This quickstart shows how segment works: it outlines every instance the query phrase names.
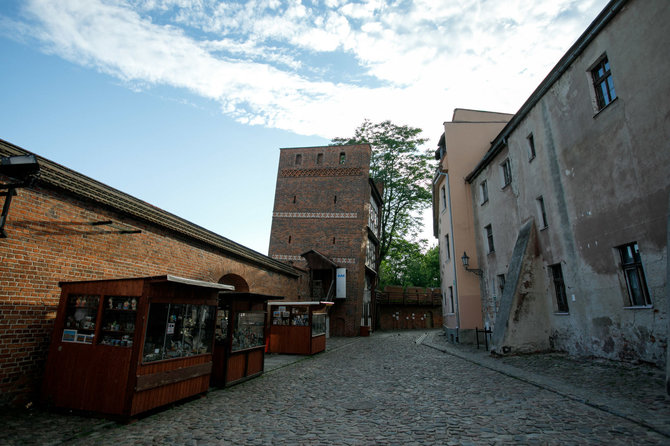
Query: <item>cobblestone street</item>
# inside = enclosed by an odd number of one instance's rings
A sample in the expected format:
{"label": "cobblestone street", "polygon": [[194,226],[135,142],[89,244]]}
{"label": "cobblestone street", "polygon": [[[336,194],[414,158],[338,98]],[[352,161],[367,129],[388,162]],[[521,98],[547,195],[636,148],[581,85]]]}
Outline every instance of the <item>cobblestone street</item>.
{"label": "cobblestone street", "polygon": [[[324,353],[269,370],[261,377],[230,388],[210,391],[206,397],[175,406],[126,425],[70,415],[40,413],[35,415],[28,426],[18,414],[3,425],[10,427],[0,434],[0,444],[146,445],[202,445],[237,444],[262,445],[356,445],[511,444],[670,444],[670,401],[663,395],[662,372],[644,365],[635,367],[573,360],[558,354],[499,359],[490,357],[482,351],[448,345],[437,330],[426,334],[421,332],[377,333],[367,338],[356,338]],[[66,429],[79,429],[77,438],[62,437]],[[88,432],[76,423],[90,423]]]}

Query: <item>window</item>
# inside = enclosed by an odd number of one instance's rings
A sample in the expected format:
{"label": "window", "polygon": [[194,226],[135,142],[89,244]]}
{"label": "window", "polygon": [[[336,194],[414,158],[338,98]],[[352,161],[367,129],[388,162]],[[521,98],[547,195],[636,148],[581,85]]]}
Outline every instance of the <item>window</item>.
{"label": "window", "polygon": [[151,303],[149,310],[142,358],[144,363],[161,360],[205,354],[211,352],[214,337],[216,308],[215,306],[185,304]]}
{"label": "window", "polygon": [[322,164],[323,160],[323,153],[319,153],[318,155],[317,153],[316,164],[318,165]]}
{"label": "window", "polygon": [[293,197],[293,203],[296,203],[297,196],[295,194]]}
{"label": "window", "polygon": [[289,236],[288,239],[288,244],[291,244],[292,238],[292,236]]}
{"label": "window", "polygon": [[625,278],[628,294],[630,306],[646,306],[651,305],[651,302],[642,265],[638,244],[635,242],[618,247],[621,258],[623,271]]}
{"label": "window", "polygon": [[503,183],[502,186],[503,188],[510,184],[512,180],[511,168],[511,164],[509,158],[506,158],[500,165],[502,176]]}
{"label": "window", "polygon": [[301,165],[302,157],[302,155],[300,154],[296,154],[295,161],[295,165]]}
{"label": "window", "polygon": [[337,202],[337,195],[334,195],[334,200],[333,201],[335,205]]}
{"label": "window", "polygon": [[497,277],[498,286],[500,290],[500,293],[502,296],[505,285],[505,275],[503,274],[498,274]]}
{"label": "window", "polygon": [[599,61],[591,71],[598,110],[601,110],[611,103],[617,97],[615,90],[608,60],[606,56]]}
{"label": "window", "polygon": [[454,298],[453,287],[451,286],[448,287],[449,293],[449,313],[455,313],[455,305]]}
{"label": "window", "polygon": [[557,307],[557,312],[562,313],[568,313],[569,311],[567,298],[565,286],[563,278],[562,269],[560,262],[559,264],[551,265],[549,267],[552,276]]}
{"label": "window", "polygon": [[529,161],[531,161],[535,158],[536,154],[535,146],[534,141],[534,137],[532,133],[530,133],[527,137],[529,156]]}
{"label": "window", "polygon": [[487,241],[488,253],[491,253],[495,251],[492,230],[492,225],[488,225],[484,227],[485,233],[485,237]]}
{"label": "window", "polygon": [[447,199],[445,186],[442,186],[441,189],[442,204],[442,208],[444,211],[447,207]]}
{"label": "window", "polygon": [[345,152],[341,152],[339,158],[339,164],[345,164],[346,160],[346,156]]}
{"label": "window", "polygon": [[488,202],[488,189],[487,182],[485,179],[480,185],[480,204],[482,205]]}
{"label": "window", "polygon": [[367,240],[366,253],[366,266],[372,270],[376,272],[377,260],[377,248],[375,244],[372,240],[368,238]]}
{"label": "window", "polygon": [[446,236],[445,234],[445,257],[448,262],[450,259],[450,241],[448,233]]}
{"label": "window", "polygon": [[542,196],[541,196],[536,199],[538,214],[538,218],[541,225],[541,229],[543,229],[547,227],[548,226],[545,207],[544,201]]}

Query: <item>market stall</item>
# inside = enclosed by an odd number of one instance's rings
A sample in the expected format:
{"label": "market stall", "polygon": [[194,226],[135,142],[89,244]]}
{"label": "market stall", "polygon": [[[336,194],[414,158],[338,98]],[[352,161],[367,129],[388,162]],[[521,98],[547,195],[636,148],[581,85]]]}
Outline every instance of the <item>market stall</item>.
{"label": "market stall", "polygon": [[296,354],[311,355],[325,350],[326,344],[326,328],[327,308],[333,304],[332,302],[318,301],[310,301],[306,302],[269,302],[270,322],[268,352],[273,353]]}
{"label": "market stall", "polygon": [[226,292],[220,294],[219,298],[216,328],[216,339],[214,352],[212,380],[213,384],[223,386],[231,385],[262,374],[264,370],[265,341],[266,325],[267,301],[282,299],[282,297],[250,293]]}
{"label": "market stall", "polygon": [[219,291],[233,289],[233,286],[187,279],[168,275],[146,278],[60,283],[62,290],[42,387],[42,396],[45,402],[54,406],[114,415],[130,416],[207,391],[210,383],[215,324]]}

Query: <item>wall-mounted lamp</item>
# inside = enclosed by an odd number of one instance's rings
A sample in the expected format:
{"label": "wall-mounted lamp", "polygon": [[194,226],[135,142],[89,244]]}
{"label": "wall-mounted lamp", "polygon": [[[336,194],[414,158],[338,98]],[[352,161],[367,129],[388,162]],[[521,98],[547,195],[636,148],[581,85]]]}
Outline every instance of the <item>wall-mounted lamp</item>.
{"label": "wall-mounted lamp", "polygon": [[4,196],[5,200],[0,218],[0,238],[8,237],[4,231],[4,227],[11,203],[12,197],[16,195],[16,188],[29,187],[34,182],[39,171],[39,167],[35,155],[22,155],[20,156],[0,157],[0,174],[9,178],[10,182],[5,184],[0,184],[0,190],[6,189],[6,192],[0,192],[0,196]]}
{"label": "wall-mounted lamp", "polygon": [[471,272],[481,277],[483,275],[483,271],[480,269],[473,269],[469,268],[469,257],[465,251],[461,259],[464,267],[466,271]]}

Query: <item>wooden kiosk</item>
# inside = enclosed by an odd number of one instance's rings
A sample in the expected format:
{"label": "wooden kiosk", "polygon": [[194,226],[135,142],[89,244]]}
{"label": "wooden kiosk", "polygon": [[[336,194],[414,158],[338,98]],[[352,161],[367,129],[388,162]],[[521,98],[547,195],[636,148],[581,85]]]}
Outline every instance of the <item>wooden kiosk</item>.
{"label": "wooden kiosk", "polygon": [[269,302],[270,322],[268,352],[274,353],[310,355],[326,350],[326,309],[334,303],[321,301],[308,301],[304,302]]}
{"label": "wooden kiosk", "polygon": [[187,279],[167,275],[147,278],[60,283],[62,292],[48,356],[42,390],[42,397],[46,403],[61,407],[127,417],[207,391],[209,387],[213,356],[215,323],[219,291],[233,289],[232,286]]}
{"label": "wooden kiosk", "polygon": [[264,370],[265,340],[266,326],[267,301],[281,299],[282,297],[243,292],[223,292],[219,297],[215,345],[213,362],[212,383],[219,386],[227,386],[235,384],[262,374]]}

